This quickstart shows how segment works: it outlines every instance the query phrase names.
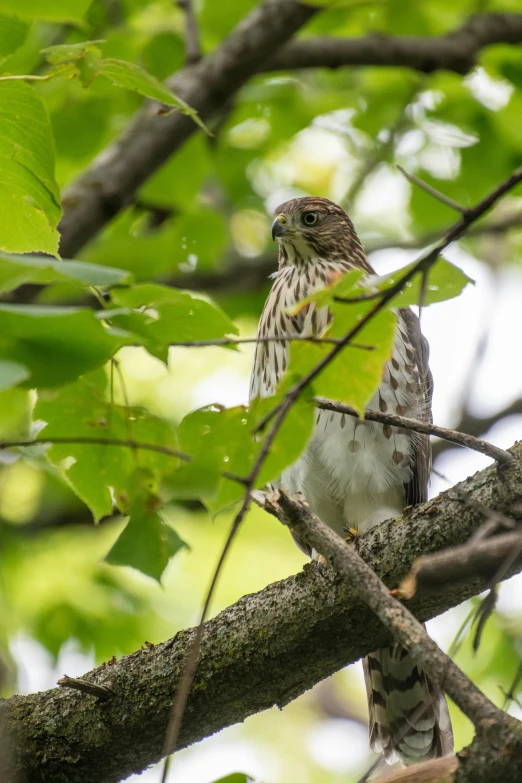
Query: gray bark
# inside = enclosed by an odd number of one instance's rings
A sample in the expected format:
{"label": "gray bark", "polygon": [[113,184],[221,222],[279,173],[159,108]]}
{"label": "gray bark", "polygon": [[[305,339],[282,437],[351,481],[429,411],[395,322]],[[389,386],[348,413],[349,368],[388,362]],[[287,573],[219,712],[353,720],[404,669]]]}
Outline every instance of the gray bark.
{"label": "gray bark", "polygon": [[[183,722],[179,747],[187,746],[220,729],[274,705],[284,706],[317,682],[389,641],[390,637],[373,613],[360,601],[355,590],[331,573],[324,579],[309,565],[302,572],[253,595],[246,596],[205,624],[201,657]],[[102,666],[85,676],[94,682],[113,685],[117,695],[111,701],[102,703],[92,696],[60,689],[8,699],[0,705],[1,736],[6,744],[9,739],[18,775],[5,770],[1,779],[7,783],[114,783],[160,759],[170,709],[194,629],[179,632],[172,640],[149,649],[140,650],[111,665]],[[495,464],[400,519],[386,522],[359,540],[359,553],[390,588],[404,579],[416,557],[464,543],[485,521],[474,500],[507,515],[522,498],[521,467],[522,445],[511,450],[518,460],[513,465],[500,467]],[[429,593],[419,592],[407,606],[424,622],[483,590],[484,582],[476,578]],[[468,493],[469,502],[462,502],[463,492]]]}

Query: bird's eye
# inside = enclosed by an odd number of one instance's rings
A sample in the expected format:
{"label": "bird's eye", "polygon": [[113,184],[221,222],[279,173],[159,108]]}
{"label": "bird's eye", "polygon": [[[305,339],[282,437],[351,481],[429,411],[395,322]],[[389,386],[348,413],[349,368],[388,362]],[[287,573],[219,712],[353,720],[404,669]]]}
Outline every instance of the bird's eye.
{"label": "bird's eye", "polygon": [[302,221],[304,225],[309,226],[314,226],[318,221],[318,212],[305,212],[302,216]]}

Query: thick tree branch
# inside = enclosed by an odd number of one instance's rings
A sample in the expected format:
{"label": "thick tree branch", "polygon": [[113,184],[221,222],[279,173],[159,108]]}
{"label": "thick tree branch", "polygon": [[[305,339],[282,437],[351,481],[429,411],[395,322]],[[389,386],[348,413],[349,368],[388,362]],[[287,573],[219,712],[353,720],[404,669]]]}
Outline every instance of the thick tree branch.
{"label": "thick tree branch", "polygon": [[[323,580],[311,566],[298,575],[270,586],[257,595],[247,596],[205,624],[200,660],[181,729],[180,746],[186,746],[211,733],[276,704],[283,706],[320,680],[388,641],[386,630],[349,585],[330,574]],[[11,736],[22,777],[17,783],[50,783],[61,779],[73,783],[114,783],[159,759],[173,699],[195,634],[194,629],[180,632],[171,642],[124,657],[114,665],[102,667],[83,677],[102,686],[110,682],[117,696],[103,705],[94,697],[58,689],[5,701],[0,708],[1,735]],[[518,461],[511,466],[491,466],[402,519],[384,523],[359,540],[359,553],[390,588],[398,585],[418,556],[463,543],[483,524],[483,515],[473,503],[462,504],[463,491],[475,502],[505,513],[522,500],[522,445],[511,450]],[[479,578],[433,593],[419,593],[408,605],[420,620],[427,620],[479,592],[485,584]],[[14,779],[5,773],[2,782],[9,783]]]}
{"label": "thick tree branch", "polygon": [[[65,257],[72,258],[83,245],[95,236],[98,231],[124,207],[131,203],[137,190],[197,129],[196,124],[181,112],[158,116],[158,104],[151,103],[138,113],[121,138],[105,150],[66,192],[63,199],[64,214],[59,227],[61,234],[60,252]],[[181,71],[168,81],[169,87],[198,111],[205,122],[260,68],[267,56],[285,42],[319,10],[290,0],[266,0],[244,19],[218,48],[194,65]]]}
{"label": "thick tree branch", "polygon": [[465,75],[476,65],[477,56],[482,48],[499,43],[516,45],[522,43],[522,14],[498,13],[485,13],[472,16],[461,28],[441,36],[393,36],[375,33],[362,38],[351,38],[321,37],[296,40],[288,43],[270,60],[263,65],[263,70],[284,70],[308,68],[329,68],[373,66],[405,67],[428,73],[438,70],[449,70]]}
{"label": "thick tree branch", "polygon": [[[460,30],[437,38],[391,37],[375,35],[360,40],[310,39],[290,43],[267,62],[267,52],[275,52],[319,10],[290,0],[266,0],[252,12],[217,49],[192,66],[176,74],[168,83],[171,88],[198,111],[203,121],[208,121],[252,75],[261,70],[318,66],[331,67],[360,64],[401,65],[427,71],[445,67],[465,74],[473,65],[480,47],[499,42],[515,44],[522,42],[522,14],[483,14],[472,17]],[[198,128],[189,118],[179,112],[159,117],[157,104],[150,104],[138,113],[122,137],[105,150],[64,194],[64,215],[60,224],[61,240],[60,252],[65,257],[72,257],[118,212],[133,201],[135,192]],[[340,48],[345,61],[339,59]]]}

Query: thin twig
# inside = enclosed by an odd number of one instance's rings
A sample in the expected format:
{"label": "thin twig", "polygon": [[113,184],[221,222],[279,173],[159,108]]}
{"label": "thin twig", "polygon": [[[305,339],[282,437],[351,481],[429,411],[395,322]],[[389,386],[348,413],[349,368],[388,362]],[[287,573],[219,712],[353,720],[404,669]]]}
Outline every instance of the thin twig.
{"label": "thin twig", "polygon": [[204,623],[225,561],[233,541],[248,510],[252,499],[252,491],[277,434],[285,419],[292,403],[289,399],[286,404],[282,406],[274,421],[265,439],[254,464],[245,482],[246,486],[245,493],[242,504],[234,519],[224,546],[221,553],[208,590],[194,640],[190,648],[180,684],[177,692],[167,730],[164,746],[164,753],[167,757],[164,763],[161,779],[161,783],[166,783],[169,766],[169,758],[175,752],[181,727],[184,711],[198,662]]}
{"label": "thin twig", "polygon": [[522,660],[518,666],[512,683],[508,691],[504,694],[505,698],[502,708],[505,712],[510,707],[516,696],[516,690],[522,678]]}
{"label": "thin twig", "polygon": [[455,201],[439,191],[413,174],[409,173],[401,166],[397,163],[396,167],[406,179],[442,203],[458,212],[462,215],[466,214],[467,210]]}
{"label": "thin twig", "polygon": [[57,683],[60,687],[64,687],[80,691],[94,696],[101,701],[108,701],[112,699],[117,695],[112,685],[100,685],[81,678],[72,678],[65,675]]}
{"label": "thin twig", "polygon": [[414,562],[409,574],[405,577],[396,593],[402,598],[411,599],[418,589],[441,589],[446,585],[477,578],[484,579],[493,576],[492,582],[488,586],[489,590],[502,580],[522,554],[522,530],[496,536],[475,544],[468,543],[418,558]]}
{"label": "thin twig", "polygon": [[[133,449],[141,449],[155,452],[179,459],[182,461],[193,462],[194,458],[190,455],[176,450],[169,447],[132,440],[126,440],[114,438],[98,438],[83,436],[71,436],[67,437],[44,437],[37,439],[13,441],[0,441],[0,451],[16,447],[28,447],[38,445],[53,444],[88,444],[92,445],[126,447]],[[242,484],[246,484],[247,479],[224,470],[220,475],[224,477]]]}
{"label": "thin twig", "polygon": [[201,59],[202,55],[199,38],[199,32],[196,18],[193,6],[192,0],[177,0],[177,5],[184,11],[185,17],[185,60],[187,65],[192,65],[196,63]]}
{"label": "thin twig", "polygon": [[[195,347],[230,346],[244,344],[271,343],[272,342],[306,342],[320,344],[338,344],[341,338],[325,337],[319,337],[296,335],[295,336],[283,337],[278,336],[245,338],[218,338],[203,340],[178,341],[169,343],[169,347],[187,347],[191,348]],[[351,343],[350,347],[362,350],[369,351],[375,350],[375,346],[358,343]],[[141,346],[143,343],[135,343],[134,346]]]}
{"label": "thin twig", "polygon": [[[477,613],[478,622],[473,641],[473,649],[476,653],[480,644],[482,633],[486,623],[495,607],[497,598],[497,589],[498,585],[505,577],[522,553],[522,537],[519,537],[518,543],[514,541],[509,550],[505,553],[504,558],[493,577],[488,585],[489,593],[483,600]],[[490,548],[496,540],[496,537],[487,541]]]}
{"label": "thin twig", "polygon": [[[513,462],[515,458],[509,452],[481,439],[463,433],[426,422],[391,414],[387,414],[371,410],[365,410],[364,415],[365,420],[398,427],[402,427],[415,432],[436,436],[486,455],[501,463],[507,464]],[[315,397],[314,400],[320,408],[359,418],[358,412],[349,405],[328,400],[322,397]]]}

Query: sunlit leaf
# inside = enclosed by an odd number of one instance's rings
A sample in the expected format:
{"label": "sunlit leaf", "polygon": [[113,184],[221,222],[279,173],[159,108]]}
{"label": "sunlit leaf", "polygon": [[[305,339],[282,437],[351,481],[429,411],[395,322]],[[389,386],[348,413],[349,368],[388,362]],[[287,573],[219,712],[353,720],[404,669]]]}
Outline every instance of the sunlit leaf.
{"label": "sunlit leaf", "polygon": [[61,213],[59,190],[54,175],[54,147],[49,119],[42,98],[33,87],[20,81],[14,82],[0,82],[0,166],[2,173],[0,184],[0,250],[11,252],[43,251],[56,256],[58,249],[58,233],[56,229]]}
{"label": "sunlit leaf", "polygon": [[218,306],[176,289],[154,284],[145,284],[114,291],[112,299],[115,304],[130,308],[142,308],[142,310],[113,316],[111,322],[133,333],[144,346],[154,355],[166,362],[168,355],[168,346],[172,343],[180,343],[195,340],[215,339],[238,333],[237,327]]}
{"label": "sunlit leaf", "polygon": [[[428,277],[425,289],[423,302],[425,306],[448,300],[459,296],[467,285],[475,282],[463,272],[463,271],[443,258],[439,258],[428,272]],[[419,304],[421,296],[422,274],[417,274],[394,299],[392,304],[397,307],[405,307]],[[415,264],[415,262],[389,275],[379,278],[375,287],[381,290],[385,290],[397,283]]]}
{"label": "sunlit leaf", "polygon": [[33,305],[18,305],[0,304],[0,358],[18,362],[26,366],[31,374],[26,386],[54,387],[67,382],[92,369],[105,363],[121,344],[120,340],[107,332],[91,310],[71,307],[49,307]]}
{"label": "sunlit leaf", "polygon": [[[163,572],[169,561],[176,553],[186,545],[171,526],[163,520],[157,510],[161,505],[161,501],[157,497],[140,486],[141,491],[137,492],[129,508],[129,519],[124,529],[104,559],[113,565],[130,566],[159,581]],[[142,477],[138,476],[138,484]]]}
{"label": "sunlit leaf", "polygon": [[10,291],[25,283],[46,284],[61,282],[67,282],[82,286],[93,286],[106,287],[117,284],[128,284],[131,280],[131,275],[123,270],[72,260],[57,260],[29,254],[16,256],[0,253],[0,291],[5,292]]}
{"label": "sunlit leaf", "polygon": [[243,773],[234,773],[216,781],[214,783],[251,783],[252,778]]}
{"label": "sunlit leaf", "polygon": [[16,0],[0,0],[0,10],[15,15],[31,19],[37,19],[51,21],[80,21],[91,4],[92,0],[23,0],[21,3]]}
{"label": "sunlit leaf", "polygon": [[99,73],[107,78],[115,85],[137,92],[145,97],[159,101],[167,105],[178,109],[189,116],[203,129],[208,132],[208,130],[195,111],[185,101],[175,94],[165,85],[145,70],[136,64],[111,58],[106,58],[100,62]]}
{"label": "sunlit leaf", "polygon": [[18,362],[0,359],[0,391],[10,388],[17,385],[28,378],[30,374],[27,368]]}
{"label": "sunlit leaf", "polygon": [[29,23],[20,19],[15,16],[6,16],[0,12],[0,60],[10,55],[18,49],[24,42],[30,27]]}
{"label": "sunlit leaf", "polygon": [[[212,405],[188,414],[181,423],[178,433],[180,448],[193,457],[193,462],[181,465],[178,472],[169,477],[169,487],[177,498],[200,498],[214,514],[236,502],[245,494],[242,482],[223,476],[225,472],[244,479],[250,473],[270,431],[270,424],[261,434],[255,434],[256,427],[262,420],[281,400],[281,396],[255,401],[249,409],[243,406],[227,409]],[[293,405],[283,423],[265,459],[254,486],[260,487],[278,478],[283,470],[298,459],[311,435],[314,416],[313,406],[307,398]]]}
{"label": "sunlit leaf", "polygon": [[62,466],[65,478],[76,493],[90,508],[96,520],[112,513],[114,503],[125,512],[130,506],[135,490],[134,474],[137,468],[147,470],[157,483],[162,475],[173,470],[177,462],[173,457],[148,450],[102,443],[108,440],[126,441],[131,440],[146,444],[176,448],[171,428],[163,421],[137,408],[126,408],[111,402],[106,398],[104,382],[96,375],[87,377],[53,392],[40,393],[34,414],[35,418],[47,424],[38,436],[42,441],[55,438],[86,438],[100,440],[100,444],[82,443],[58,443],[50,446],[46,453],[53,464]]}

